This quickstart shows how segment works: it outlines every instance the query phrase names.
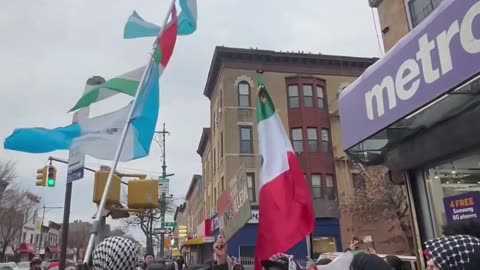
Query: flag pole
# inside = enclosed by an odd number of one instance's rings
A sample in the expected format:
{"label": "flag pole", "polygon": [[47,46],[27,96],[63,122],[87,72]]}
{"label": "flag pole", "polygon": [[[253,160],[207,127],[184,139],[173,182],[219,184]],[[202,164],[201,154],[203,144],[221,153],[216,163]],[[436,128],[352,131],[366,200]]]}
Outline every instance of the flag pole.
{"label": "flag pole", "polygon": [[148,62],[143,73],[128,115],[121,136],[107,180],[104,190],[97,212],[93,225],[92,232],[90,236],[84,258],[84,264],[88,264],[91,254],[93,250],[95,235],[99,232],[100,228],[100,223],[102,216],[103,209],[105,208],[107,198],[111,185],[114,173],[117,167],[121,154],[126,137],[136,105],[139,97],[142,91],[145,84],[146,79],[151,69],[152,65],[154,61],[154,57],[158,39],[162,35],[167,23],[169,17],[175,5],[176,0],[172,0],[168,9],[168,11],[164,20],[159,34],[156,39],[150,55],[149,56]]}
{"label": "flag pole", "polygon": [[310,257],[312,256],[311,251],[312,251],[311,246],[311,235],[307,235],[305,239],[306,243],[307,252],[307,256],[309,259],[313,259]]}

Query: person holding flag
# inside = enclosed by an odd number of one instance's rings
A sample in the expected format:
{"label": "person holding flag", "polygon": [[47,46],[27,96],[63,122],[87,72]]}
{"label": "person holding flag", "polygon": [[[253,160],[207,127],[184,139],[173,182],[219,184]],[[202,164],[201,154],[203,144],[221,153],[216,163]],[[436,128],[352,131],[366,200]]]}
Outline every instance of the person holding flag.
{"label": "person holding flag", "polygon": [[274,254],[286,252],[312,233],[314,229],[315,222],[312,197],[301,168],[289,139],[282,124],[279,116],[263,82],[263,74],[259,71],[257,82],[258,86],[257,109],[257,119],[261,164],[260,172],[259,213],[259,224],[255,256],[255,270],[261,270],[262,264],[267,262]]}

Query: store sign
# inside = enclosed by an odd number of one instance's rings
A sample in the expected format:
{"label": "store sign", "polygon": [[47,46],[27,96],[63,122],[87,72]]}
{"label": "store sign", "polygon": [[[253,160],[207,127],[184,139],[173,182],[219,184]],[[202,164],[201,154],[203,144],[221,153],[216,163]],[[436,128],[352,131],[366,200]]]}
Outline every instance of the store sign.
{"label": "store sign", "polygon": [[219,229],[219,221],[218,216],[214,216],[216,217],[212,218],[212,232],[218,229]]}
{"label": "store sign", "polygon": [[259,210],[256,209],[251,211],[252,213],[250,220],[247,222],[250,224],[258,224],[259,222]]}
{"label": "store sign", "polygon": [[246,171],[245,166],[242,165],[235,177],[231,179],[230,184],[224,192],[220,196],[218,202],[218,212],[217,210],[219,221],[220,231],[226,241],[227,241],[251,219],[251,209],[248,194]]}
{"label": "store sign", "polygon": [[385,56],[367,70],[351,85],[341,92],[339,99],[339,109],[341,121],[342,138],[344,149],[348,149],[429,103],[479,73],[480,69],[480,2],[476,0],[444,0],[440,6],[421,24],[415,28],[392,48]]}
{"label": "store sign", "polygon": [[444,198],[444,205],[447,223],[451,223],[456,221],[461,220],[476,218],[480,217],[480,193],[476,192],[471,192],[458,195]]}

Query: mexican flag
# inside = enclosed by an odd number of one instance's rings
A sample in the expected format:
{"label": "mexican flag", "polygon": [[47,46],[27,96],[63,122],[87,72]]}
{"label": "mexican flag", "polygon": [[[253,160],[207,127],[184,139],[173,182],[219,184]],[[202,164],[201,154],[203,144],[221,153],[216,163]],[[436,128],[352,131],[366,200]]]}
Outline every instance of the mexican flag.
{"label": "mexican flag", "polygon": [[[102,84],[95,87],[81,97],[70,111],[74,111],[89,106],[94,103],[105,99],[115,95],[121,93],[134,97],[143,73],[145,69],[145,65],[141,67],[109,80]],[[157,40],[155,47],[155,62],[158,66],[159,77],[162,74],[172,56],[176,41],[178,29],[178,20],[175,6],[173,8],[171,14],[171,21],[166,25],[165,29],[161,35]]]}
{"label": "mexican flag", "polygon": [[261,75],[258,80],[257,114],[259,143],[261,158],[259,206],[259,223],[255,259],[255,270],[261,270],[261,261],[266,260],[276,253],[285,253],[309,235],[314,231],[315,222],[312,198],[309,186],[306,182],[301,168],[278,114],[264,84]]}

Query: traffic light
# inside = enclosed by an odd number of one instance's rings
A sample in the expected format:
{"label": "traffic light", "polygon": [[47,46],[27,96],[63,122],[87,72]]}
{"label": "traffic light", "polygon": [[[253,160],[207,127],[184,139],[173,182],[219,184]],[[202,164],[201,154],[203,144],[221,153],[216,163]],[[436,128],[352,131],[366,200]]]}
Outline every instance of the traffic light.
{"label": "traffic light", "polygon": [[48,188],[49,187],[55,187],[56,179],[56,168],[52,166],[48,166],[47,169],[47,180],[46,180]]}
{"label": "traffic light", "polygon": [[43,167],[43,168],[37,170],[36,182],[36,186],[46,186],[47,172],[47,167]]}
{"label": "traffic light", "polygon": [[187,236],[187,226],[182,225],[178,227],[178,237],[181,238],[187,238],[188,234]]}

